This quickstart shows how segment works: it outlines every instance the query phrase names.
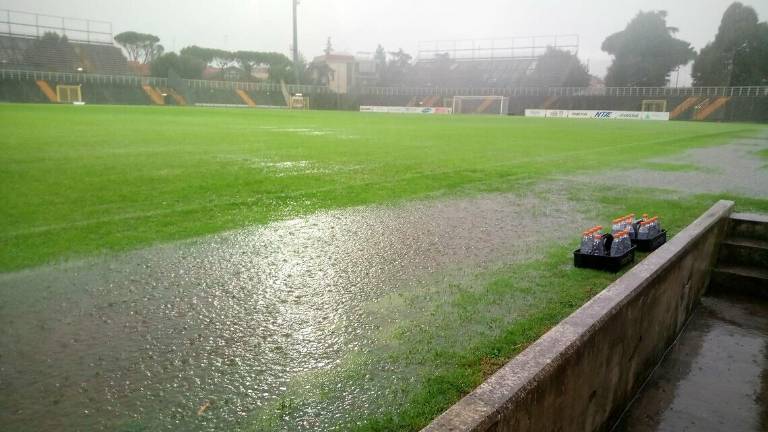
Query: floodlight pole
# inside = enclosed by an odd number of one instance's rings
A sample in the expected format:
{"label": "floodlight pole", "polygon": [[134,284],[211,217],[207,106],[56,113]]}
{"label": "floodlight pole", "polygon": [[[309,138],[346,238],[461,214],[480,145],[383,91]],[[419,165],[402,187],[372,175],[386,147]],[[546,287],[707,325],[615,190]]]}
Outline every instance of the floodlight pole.
{"label": "floodlight pole", "polygon": [[293,10],[293,58],[294,68],[296,83],[300,84],[299,60],[298,41],[297,13],[297,7],[299,3],[299,0],[292,0]]}

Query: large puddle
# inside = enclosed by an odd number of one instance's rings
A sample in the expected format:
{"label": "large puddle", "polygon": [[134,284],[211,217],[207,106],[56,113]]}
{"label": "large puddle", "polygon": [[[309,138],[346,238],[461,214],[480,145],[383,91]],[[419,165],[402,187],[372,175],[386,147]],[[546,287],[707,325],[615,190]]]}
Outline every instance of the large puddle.
{"label": "large puddle", "polygon": [[[607,185],[619,184],[629,186],[643,185],[651,188],[672,189],[688,193],[710,193],[714,194],[727,193],[743,196],[763,198],[768,195],[768,161],[757,154],[768,149],[768,134],[763,133],[755,137],[738,139],[727,145],[692,149],[682,154],[660,159],[651,159],[648,164],[650,169],[641,169],[637,168],[605,172],[596,175],[579,177],[579,179]],[[659,168],[653,170],[654,165]]]}
{"label": "large puddle", "polygon": [[[365,352],[384,334],[381,321],[374,318],[377,300],[396,291],[417,289],[435,275],[459,275],[534,257],[542,244],[568,231],[579,216],[569,202],[556,193],[538,191],[529,195],[491,195],[478,198],[420,202],[397,207],[378,207],[343,210],[126,254],[0,275],[0,424],[4,430],[24,431],[67,430],[231,430],[256,409],[273,404],[293,378],[312,371],[333,369],[349,352]],[[375,389],[366,394],[355,393],[355,403],[364,406],[366,399],[376,398]],[[328,412],[317,415],[336,418],[345,414]]]}

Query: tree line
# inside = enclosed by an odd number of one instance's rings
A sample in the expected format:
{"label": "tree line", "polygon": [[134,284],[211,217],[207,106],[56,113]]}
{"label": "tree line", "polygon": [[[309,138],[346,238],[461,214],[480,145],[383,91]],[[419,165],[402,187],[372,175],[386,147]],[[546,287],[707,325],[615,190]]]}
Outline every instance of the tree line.
{"label": "tree line", "polygon": [[735,2],[726,9],[714,40],[697,53],[687,41],[676,38],[677,28],[666,26],[666,11],[639,12],[624,30],[608,36],[602,44],[602,49],[613,56],[613,62],[608,70],[605,81],[608,86],[665,86],[672,72],[693,60],[692,75],[694,86],[747,86],[768,85],[768,23],[759,21],[756,11],[751,7]]}
{"label": "tree line", "polygon": [[[714,39],[697,53],[690,43],[676,37],[679,29],[667,25],[667,11],[641,11],[620,31],[608,36],[602,44],[601,49],[612,56],[612,62],[604,79],[607,86],[666,86],[674,70],[693,61],[692,75],[695,86],[735,86],[768,85],[768,23],[760,22],[754,9],[736,1],[726,9]],[[116,36],[114,40],[126,50],[129,60],[150,65],[152,75],[167,76],[171,69],[184,78],[200,78],[207,65],[214,65],[223,73],[228,68],[235,68],[244,80],[254,79],[252,73],[257,66],[267,66],[269,80],[292,82],[297,74],[303,83],[320,84],[327,82],[333,71],[326,65],[300,59],[297,65],[281,53],[250,51],[230,51],[192,46],[183,49],[178,53],[165,53],[158,36],[126,31]],[[461,78],[464,85],[505,86],[517,85],[536,86],[587,86],[592,78],[587,67],[575,53],[549,48],[536,62],[532,70],[518,76],[514,82],[470,73],[466,77],[457,77],[455,62],[447,53],[438,55],[428,66],[416,68],[411,55],[402,50],[387,51],[380,44],[372,57],[380,86],[421,85],[446,86]],[[333,49],[329,38],[324,52],[329,55]]]}
{"label": "tree line", "polygon": [[158,37],[154,35],[130,31],[116,35],[115,40],[126,52],[130,61],[149,65],[151,74],[155,76],[168,76],[171,69],[182,78],[197,79],[201,78],[205,69],[210,65],[217,67],[223,73],[227,68],[236,67],[241,73],[238,79],[247,80],[252,78],[252,73],[257,66],[264,65],[268,66],[269,74],[269,79],[276,81],[289,80],[293,73],[293,63],[285,54],[270,52],[244,51],[232,51],[194,46],[185,47],[177,54],[172,52],[165,53]]}

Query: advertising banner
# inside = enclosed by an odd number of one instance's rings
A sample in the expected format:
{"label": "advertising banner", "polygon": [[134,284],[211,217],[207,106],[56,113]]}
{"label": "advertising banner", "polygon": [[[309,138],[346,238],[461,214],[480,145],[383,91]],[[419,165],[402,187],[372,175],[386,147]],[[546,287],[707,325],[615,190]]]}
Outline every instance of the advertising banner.
{"label": "advertising banner", "polygon": [[669,112],[648,112],[626,111],[596,110],[553,110],[531,109],[525,109],[525,117],[565,118],[592,119],[613,119],[669,121]]}
{"label": "advertising banner", "polygon": [[440,107],[405,107],[383,106],[360,106],[360,112],[387,113],[410,114],[440,115],[445,115],[452,114],[452,108]]}

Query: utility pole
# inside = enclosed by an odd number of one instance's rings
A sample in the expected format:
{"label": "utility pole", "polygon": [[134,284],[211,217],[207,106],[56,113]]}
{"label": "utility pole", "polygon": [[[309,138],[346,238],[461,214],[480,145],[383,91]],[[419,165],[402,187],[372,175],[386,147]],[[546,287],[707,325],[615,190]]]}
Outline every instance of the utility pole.
{"label": "utility pole", "polygon": [[298,85],[300,80],[299,61],[298,38],[297,13],[297,7],[300,0],[292,0],[293,8],[293,57],[294,69],[296,82]]}

